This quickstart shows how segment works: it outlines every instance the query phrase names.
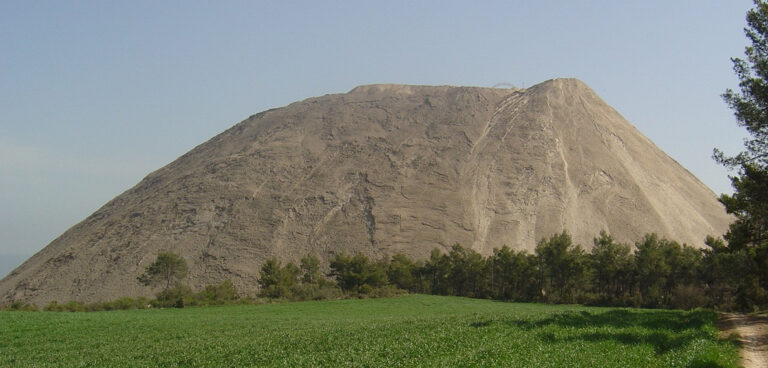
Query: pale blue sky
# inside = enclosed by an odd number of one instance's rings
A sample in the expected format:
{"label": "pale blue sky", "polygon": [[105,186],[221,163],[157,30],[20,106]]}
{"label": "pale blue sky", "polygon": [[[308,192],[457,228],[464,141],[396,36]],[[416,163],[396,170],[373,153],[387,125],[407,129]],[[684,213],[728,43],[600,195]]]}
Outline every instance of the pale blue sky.
{"label": "pale blue sky", "polygon": [[378,2],[346,1],[220,1],[0,1],[0,253],[34,253],[116,195],[136,184],[142,177],[253,113],[313,96],[347,91],[357,85],[379,83],[492,86],[502,81],[526,87],[554,77],[575,77],[583,80],[649,138],[718,193],[730,190],[726,172],[709,159],[716,145],[731,153],[740,149],[743,134],[719,96],[726,88],[736,86],[729,58],[742,55],[746,42],[743,33],[745,11],[752,5],[750,0],[672,1],[394,1]]}

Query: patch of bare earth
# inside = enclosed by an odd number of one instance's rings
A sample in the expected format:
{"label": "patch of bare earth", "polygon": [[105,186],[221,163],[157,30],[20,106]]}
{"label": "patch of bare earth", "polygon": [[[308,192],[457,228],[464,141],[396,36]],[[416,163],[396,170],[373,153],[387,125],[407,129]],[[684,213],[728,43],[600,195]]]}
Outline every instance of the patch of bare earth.
{"label": "patch of bare earth", "polygon": [[723,337],[727,337],[733,334],[739,335],[738,340],[741,344],[741,365],[747,368],[768,367],[768,315],[721,314],[718,324]]}

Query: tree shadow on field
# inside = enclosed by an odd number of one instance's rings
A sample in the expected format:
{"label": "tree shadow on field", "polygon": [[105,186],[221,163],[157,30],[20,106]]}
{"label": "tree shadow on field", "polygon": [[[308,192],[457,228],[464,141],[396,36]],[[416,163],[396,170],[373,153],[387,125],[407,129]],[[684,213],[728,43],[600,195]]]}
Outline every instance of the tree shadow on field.
{"label": "tree shadow on field", "polygon": [[[480,328],[496,323],[502,323],[515,328],[530,331],[542,330],[536,335],[543,341],[551,343],[584,341],[591,342],[613,341],[626,345],[647,345],[652,347],[657,354],[664,354],[672,350],[679,349],[699,339],[711,339],[710,333],[702,327],[714,321],[715,313],[708,311],[693,311],[689,312],[673,311],[637,311],[620,309],[601,312],[568,312],[554,315],[541,319],[507,319],[472,322],[471,327]],[[697,359],[688,367],[720,367],[718,363]]]}
{"label": "tree shadow on field", "polygon": [[625,328],[640,327],[653,330],[663,330],[677,333],[688,330],[700,330],[702,326],[714,320],[715,314],[709,311],[693,311],[689,312],[673,311],[635,311],[624,309],[617,309],[604,312],[592,313],[586,311],[555,314],[547,318],[536,320],[524,320],[508,321],[517,327],[527,330],[535,329],[544,326],[553,325],[578,328],[603,327]]}

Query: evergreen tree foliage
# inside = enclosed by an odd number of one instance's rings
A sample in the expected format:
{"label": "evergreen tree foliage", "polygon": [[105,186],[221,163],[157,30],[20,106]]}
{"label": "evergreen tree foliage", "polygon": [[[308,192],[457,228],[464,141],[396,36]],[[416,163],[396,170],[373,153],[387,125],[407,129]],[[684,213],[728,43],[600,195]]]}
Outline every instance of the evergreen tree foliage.
{"label": "evergreen tree foliage", "polygon": [[745,142],[745,150],[734,156],[727,156],[716,148],[714,157],[718,162],[730,168],[738,169],[738,175],[731,177],[734,194],[721,196],[721,200],[728,212],[736,216],[736,221],[732,224],[726,237],[729,247],[733,249],[752,248],[764,248],[768,239],[768,3],[761,0],[755,0],[755,7],[746,14],[747,25],[745,32],[751,44],[745,48],[746,59],[733,58],[734,70],[739,80],[739,91],[727,90],[722,96],[734,113],[738,124],[746,129],[750,136]]}
{"label": "evergreen tree foliage", "polygon": [[505,245],[500,249],[494,249],[492,255],[488,257],[487,264],[487,268],[490,272],[490,296],[495,299],[519,301],[532,300],[536,298],[539,294],[539,286],[536,257],[524,251],[514,251]]}
{"label": "evergreen tree foliage", "polygon": [[450,294],[474,297],[479,297],[483,295],[485,273],[484,271],[485,263],[482,256],[472,249],[462,247],[460,244],[456,243],[447,256],[447,262],[451,267],[448,269],[447,280],[450,286]]}
{"label": "evergreen tree foliage", "polygon": [[745,128],[752,137],[745,141],[745,150],[735,156],[727,156],[719,150],[715,150],[715,157],[718,162],[730,167],[752,167],[758,170],[765,171],[768,166],[768,3],[763,0],[755,0],[755,8],[749,10],[746,17],[747,25],[744,31],[751,44],[745,48],[746,59],[732,58],[735,73],[739,80],[739,92],[728,89],[723,95],[725,101],[733,111],[739,125]]}
{"label": "evergreen tree foliage", "polygon": [[676,243],[672,243],[664,239],[660,239],[657,234],[648,234],[640,241],[636,243],[635,260],[637,280],[640,292],[644,300],[645,305],[649,306],[656,305],[664,305],[665,301],[668,297],[670,292],[668,285],[671,280],[672,268],[670,256],[674,257]]}
{"label": "evergreen tree foliage", "polygon": [[542,239],[538,244],[535,250],[539,263],[543,292],[548,300],[558,302],[574,303],[576,294],[583,288],[587,274],[587,265],[584,251],[580,245],[573,244],[571,236],[564,230],[562,233],[554,235],[548,239]]}
{"label": "evergreen tree foliage", "polygon": [[[728,212],[736,217],[725,236],[728,246],[727,251],[739,253],[729,261],[748,256],[755,268],[746,268],[753,272],[745,276],[737,289],[737,304],[743,309],[766,304],[765,289],[768,284],[768,3],[763,0],[754,0],[755,7],[748,11],[746,18],[747,25],[744,31],[750,43],[745,50],[746,59],[732,58],[734,71],[739,81],[739,91],[727,89],[722,97],[733,111],[739,126],[745,128],[749,136],[744,143],[744,150],[734,156],[728,156],[716,148],[713,156],[716,161],[729,168],[737,171],[736,175],[730,177],[734,193],[721,195],[720,200]],[[708,264],[714,267],[717,258],[725,258],[723,250],[713,248],[713,252],[709,255]]]}
{"label": "evergreen tree foliage", "polygon": [[351,257],[344,254],[338,254],[330,261],[331,274],[337,281],[338,286],[344,291],[349,292],[357,292],[361,294],[368,294],[378,287],[383,286],[388,283],[386,272],[386,267],[380,263],[374,263],[367,257],[361,254],[357,254]]}
{"label": "evergreen tree foliage", "polygon": [[299,268],[292,263],[289,263],[284,266],[275,258],[269,258],[262,266],[260,273],[259,283],[261,296],[274,298],[287,297],[290,293],[292,287],[297,284],[299,276],[301,272]]}
{"label": "evergreen tree foliage", "polygon": [[155,285],[163,285],[163,290],[167,290],[175,283],[186,277],[188,267],[184,258],[177,254],[170,252],[162,252],[157,255],[156,260],[146,268],[144,273],[137,278],[139,282],[146,286]]}
{"label": "evergreen tree foliage", "polygon": [[604,231],[601,231],[599,237],[594,239],[594,245],[590,254],[590,258],[593,274],[595,291],[600,295],[604,296],[609,295],[622,295],[631,291],[632,278],[634,273],[633,266],[634,259],[632,258],[631,247],[627,244],[616,243],[612,237]]}
{"label": "evergreen tree foliage", "polygon": [[314,255],[309,254],[301,258],[300,263],[300,267],[302,274],[301,278],[301,282],[307,284],[316,284],[324,280],[321,274],[320,269],[320,262],[318,258]]}
{"label": "evergreen tree foliage", "polygon": [[413,290],[416,285],[416,275],[417,264],[405,255],[401,253],[398,253],[391,258],[387,268],[387,276],[390,283],[403,290]]}

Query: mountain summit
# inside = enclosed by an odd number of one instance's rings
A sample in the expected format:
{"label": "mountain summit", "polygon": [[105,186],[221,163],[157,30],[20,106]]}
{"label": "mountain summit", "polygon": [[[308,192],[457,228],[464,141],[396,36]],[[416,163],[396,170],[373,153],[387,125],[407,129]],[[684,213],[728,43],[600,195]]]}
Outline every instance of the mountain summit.
{"label": "mountain summit", "polygon": [[713,192],[646,138],[583,83],[574,79],[555,79],[524,89],[507,89],[439,86],[371,85],[357,87],[347,93],[313,98],[253,115],[153,173],[60,236],[0,282],[0,302],[21,301],[44,304],[52,300],[95,302],[121,297],[152,294],[135,279],[161,250],[180,253],[190,265],[188,281],[195,288],[230,278],[241,291],[254,292],[261,263],[270,256],[291,261],[311,252],[324,260],[337,252],[362,253],[377,258],[401,252],[422,259],[435,247],[444,249],[457,242],[486,255],[505,244],[513,248],[532,250],[539,239],[567,229],[580,244],[590,247],[594,236],[604,229],[619,241],[636,241],[649,231],[699,247],[707,234],[723,235],[730,220]]}

